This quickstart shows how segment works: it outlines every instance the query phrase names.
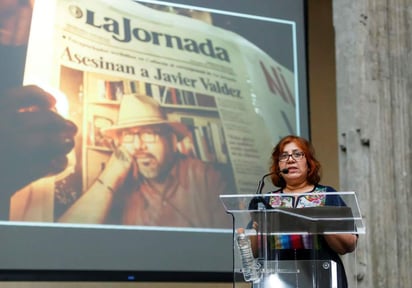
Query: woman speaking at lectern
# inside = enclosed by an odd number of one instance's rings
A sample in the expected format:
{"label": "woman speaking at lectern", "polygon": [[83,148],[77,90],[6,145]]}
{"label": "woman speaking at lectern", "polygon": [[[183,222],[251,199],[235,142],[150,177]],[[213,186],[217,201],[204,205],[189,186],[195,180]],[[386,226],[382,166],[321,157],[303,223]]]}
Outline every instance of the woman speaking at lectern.
{"label": "woman speaking at lectern", "polygon": [[[311,144],[305,139],[301,137],[289,135],[281,139],[272,151],[270,172],[272,172],[271,179],[274,185],[280,189],[272,192],[273,194],[286,193],[297,193],[298,197],[282,197],[270,196],[267,200],[271,207],[277,207],[298,208],[320,206],[346,206],[340,197],[330,197],[320,193],[318,197],[308,197],[302,194],[306,193],[329,192],[337,192],[331,187],[319,184],[320,178],[320,162],[316,160],[314,150]],[[326,259],[335,261],[337,264],[337,273],[338,287],[343,288],[347,287],[347,281],[345,271],[341,260],[339,256],[354,251],[357,241],[357,235],[351,234],[334,234],[332,235],[276,235],[271,237],[268,247],[273,247],[273,251],[269,251],[270,257],[274,259],[287,260],[310,260],[311,255],[317,255],[318,259]],[[255,236],[252,240],[252,250],[256,252],[258,248],[258,242]],[[252,223],[256,227],[257,223]],[[274,253],[277,255],[270,255]]]}

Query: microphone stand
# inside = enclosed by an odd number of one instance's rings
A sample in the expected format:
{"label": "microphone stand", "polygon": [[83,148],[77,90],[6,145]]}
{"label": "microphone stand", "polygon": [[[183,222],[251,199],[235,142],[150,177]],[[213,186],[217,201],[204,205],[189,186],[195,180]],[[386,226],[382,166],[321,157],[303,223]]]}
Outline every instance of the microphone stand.
{"label": "microphone stand", "polygon": [[[259,236],[260,233],[260,239],[259,252],[259,256],[264,256],[263,259],[267,259],[267,254],[265,242],[267,243],[267,227],[261,227],[262,223],[266,223],[266,214],[265,210],[272,209],[271,205],[261,196],[258,196],[252,200],[254,208],[258,210],[258,218],[257,220],[259,224],[256,231]],[[258,183],[256,194],[261,195],[265,182],[264,183],[265,178],[269,176],[274,174],[276,172],[271,172],[266,174],[262,177]]]}
{"label": "microphone stand", "polygon": [[264,181],[266,177],[271,175],[275,173],[276,172],[271,172],[266,174],[259,180],[257,189],[256,194],[262,194],[262,191],[265,183]]}

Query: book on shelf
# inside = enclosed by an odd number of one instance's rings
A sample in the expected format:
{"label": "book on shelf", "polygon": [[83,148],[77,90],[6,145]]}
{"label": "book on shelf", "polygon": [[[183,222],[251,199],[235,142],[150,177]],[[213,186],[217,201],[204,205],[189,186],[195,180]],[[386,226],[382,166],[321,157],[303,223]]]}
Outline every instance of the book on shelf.
{"label": "book on shelf", "polygon": [[228,159],[227,158],[226,150],[226,146],[223,133],[223,129],[221,126],[214,122],[209,122],[208,125],[212,140],[215,153],[217,162],[223,163],[227,163]]}
{"label": "book on shelf", "polygon": [[163,91],[163,102],[164,104],[181,105],[183,104],[181,97],[181,90],[174,87],[170,87],[164,86]]}
{"label": "book on shelf", "polygon": [[192,106],[196,106],[197,104],[195,100],[194,92],[185,90],[182,90],[182,95],[185,106],[186,105]]}
{"label": "book on shelf", "polygon": [[196,147],[198,147],[199,157],[202,161],[209,162],[210,160],[210,153],[207,146],[206,140],[204,137],[201,127],[195,127],[194,130],[195,137],[194,140],[196,144]]}
{"label": "book on shelf", "polygon": [[123,80],[123,88],[124,94],[132,94],[139,93],[139,81],[133,80]]}
{"label": "book on shelf", "polygon": [[130,93],[138,93],[139,87],[139,82],[137,81],[129,81],[130,91]]}
{"label": "book on shelf", "polygon": [[160,85],[154,84],[150,84],[151,88],[151,92],[153,99],[157,101],[158,103],[162,103],[162,99],[161,90],[159,86]]}
{"label": "book on shelf", "polygon": [[194,153],[197,157],[203,161],[208,162],[212,162],[227,163],[228,161],[226,146],[223,133],[223,129],[221,125],[215,121],[213,121],[203,118],[202,119],[194,117],[183,116],[179,118],[181,122],[186,125],[190,132],[190,136],[192,140],[193,144]]}
{"label": "book on shelf", "polygon": [[180,119],[181,123],[185,124],[188,129],[190,132],[190,133],[189,137],[192,143],[192,152],[193,156],[197,158],[201,158],[200,156],[200,152],[199,147],[195,138],[195,123],[193,118],[191,117],[181,117]]}
{"label": "book on shelf", "polygon": [[208,161],[211,162],[215,162],[216,160],[215,148],[213,143],[212,140],[211,132],[208,125],[203,125],[201,126],[200,127],[202,136],[206,145],[206,149],[208,157]]}
{"label": "book on shelf", "polygon": [[197,104],[198,106],[207,107],[211,107],[216,108],[217,106],[215,99],[215,97],[213,96],[200,93],[196,93],[196,98]]}

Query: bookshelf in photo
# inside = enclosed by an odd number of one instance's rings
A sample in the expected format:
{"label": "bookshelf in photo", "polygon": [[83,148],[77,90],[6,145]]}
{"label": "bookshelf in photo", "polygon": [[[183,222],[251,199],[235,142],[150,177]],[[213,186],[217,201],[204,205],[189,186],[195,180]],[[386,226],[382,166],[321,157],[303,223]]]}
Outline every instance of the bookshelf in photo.
{"label": "bookshelf in photo", "polygon": [[224,164],[228,163],[228,157],[223,128],[218,118],[213,116],[208,113],[208,115],[194,115],[185,111],[176,111],[168,113],[168,119],[184,123],[190,130],[190,146],[186,146],[180,149],[185,151],[189,151],[198,158],[205,162],[216,162]]}
{"label": "bookshelf in photo", "polygon": [[134,80],[118,80],[96,79],[97,90],[96,93],[96,100],[109,101],[121,101],[124,94],[132,94],[136,93],[146,95],[153,98],[163,105],[177,105],[198,108],[207,108],[216,109],[217,105],[214,96],[173,87]]}
{"label": "bookshelf in photo", "polygon": [[169,105],[177,105],[181,107],[192,108],[205,108],[216,109],[217,107],[216,102],[214,96],[169,86],[162,85],[145,82],[135,81],[131,81],[127,80],[124,82],[125,90],[123,91],[130,91],[130,93],[138,93],[146,95],[151,97],[158,101],[162,106]]}

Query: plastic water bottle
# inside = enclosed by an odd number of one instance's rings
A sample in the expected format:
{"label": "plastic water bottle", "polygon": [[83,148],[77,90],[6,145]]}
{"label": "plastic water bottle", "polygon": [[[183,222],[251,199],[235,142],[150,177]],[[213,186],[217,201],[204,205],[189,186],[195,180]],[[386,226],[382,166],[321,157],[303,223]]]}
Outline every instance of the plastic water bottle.
{"label": "plastic water bottle", "polygon": [[236,238],[240,253],[242,265],[242,270],[244,278],[246,282],[254,282],[260,279],[261,273],[261,269],[260,271],[261,266],[253,256],[253,253],[251,248],[251,244],[249,238],[243,233],[238,233]]}

